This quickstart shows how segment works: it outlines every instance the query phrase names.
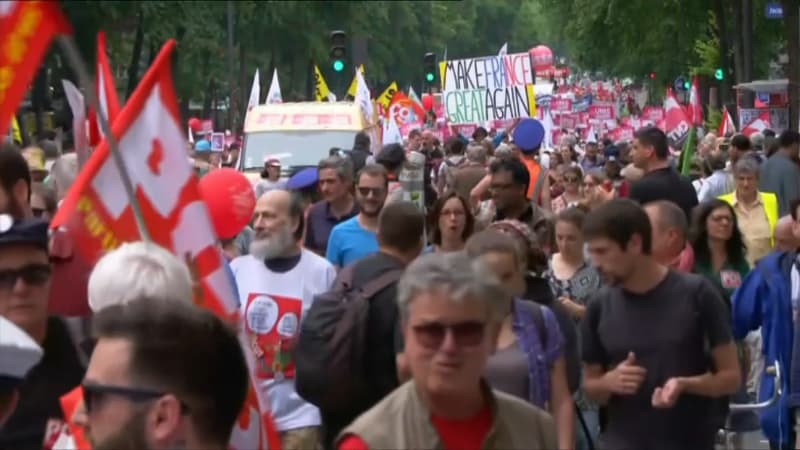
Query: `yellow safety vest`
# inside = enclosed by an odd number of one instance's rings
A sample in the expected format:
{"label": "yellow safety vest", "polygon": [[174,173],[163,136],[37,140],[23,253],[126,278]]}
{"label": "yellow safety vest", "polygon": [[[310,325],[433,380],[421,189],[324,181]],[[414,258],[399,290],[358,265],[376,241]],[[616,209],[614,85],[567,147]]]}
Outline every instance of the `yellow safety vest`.
{"label": "yellow safety vest", "polygon": [[[774,247],[774,231],[779,217],[777,196],[773,193],[767,192],[760,192],[759,190],[758,195],[762,203],[763,203],[771,233],[771,243]],[[736,201],[736,191],[720,196],[718,198],[733,206]]]}

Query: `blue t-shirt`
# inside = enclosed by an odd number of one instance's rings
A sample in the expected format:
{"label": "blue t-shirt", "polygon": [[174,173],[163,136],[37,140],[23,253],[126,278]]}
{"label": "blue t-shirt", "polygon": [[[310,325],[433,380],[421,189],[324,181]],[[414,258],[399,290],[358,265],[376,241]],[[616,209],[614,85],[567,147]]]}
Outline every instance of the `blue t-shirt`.
{"label": "blue t-shirt", "polygon": [[326,258],[334,265],[338,267],[343,267],[370,254],[378,251],[378,245],[375,233],[365,229],[358,223],[358,214],[352,218],[345,221],[333,227],[329,239],[326,254]]}

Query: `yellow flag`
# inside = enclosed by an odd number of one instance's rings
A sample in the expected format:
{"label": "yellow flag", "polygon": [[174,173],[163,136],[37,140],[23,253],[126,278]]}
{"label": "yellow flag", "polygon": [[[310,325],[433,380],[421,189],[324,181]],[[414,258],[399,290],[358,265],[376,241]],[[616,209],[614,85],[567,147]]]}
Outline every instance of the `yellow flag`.
{"label": "yellow flag", "polygon": [[11,131],[11,136],[13,140],[21,144],[23,142],[22,140],[21,131],[16,116],[12,116]]}
{"label": "yellow flag", "polygon": [[382,106],[384,110],[388,109],[395,94],[399,89],[397,83],[394,81],[381,93],[376,102]]}
{"label": "yellow flag", "polygon": [[[357,91],[357,78],[355,75],[348,89],[347,94],[351,97],[355,98]],[[364,73],[364,68],[363,64],[358,67],[358,69],[363,76]]]}
{"label": "yellow flag", "polygon": [[534,85],[526,85],[526,92],[529,102],[529,117],[533,118],[537,118],[537,109],[536,100],[535,89]]}
{"label": "yellow flag", "polygon": [[330,91],[326,82],[321,73],[319,68],[316,64],[314,67],[314,77],[315,95],[316,101],[327,101],[329,98]]}

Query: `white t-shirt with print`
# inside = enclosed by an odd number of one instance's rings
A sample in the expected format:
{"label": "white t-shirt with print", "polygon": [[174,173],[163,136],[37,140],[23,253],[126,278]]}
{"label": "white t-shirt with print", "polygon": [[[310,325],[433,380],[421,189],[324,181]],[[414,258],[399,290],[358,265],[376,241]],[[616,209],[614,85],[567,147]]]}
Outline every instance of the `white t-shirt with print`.
{"label": "white t-shirt with print", "polygon": [[300,322],[310,307],[315,296],[327,291],[332,284],[336,275],[335,268],[324,258],[303,249],[299,263],[288,272],[280,273],[270,271],[263,262],[250,255],[241,256],[231,261],[231,268],[234,274],[240,298],[245,327],[251,347],[256,357],[257,376],[262,390],[270,400],[271,411],[278,431],[285,431],[303,427],[317,426],[321,424],[320,412],[315,406],[302,399],[296,392],[294,380],[294,363],[291,356],[300,330]]}

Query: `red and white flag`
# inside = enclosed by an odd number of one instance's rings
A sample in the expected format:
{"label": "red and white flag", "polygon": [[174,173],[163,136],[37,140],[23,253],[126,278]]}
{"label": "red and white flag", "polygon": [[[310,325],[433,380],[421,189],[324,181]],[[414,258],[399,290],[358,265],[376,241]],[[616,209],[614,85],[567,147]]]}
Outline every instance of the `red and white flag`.
{"label": "red and white flag", "polygon": [[770,128],[771,124],[770,114],[769,110],[764,110],[752,121],[743,128],[741,132],[744,135],[748,137],[757,132],[762,132],[766,129]]}
{"label": "red and white flag", "polygon": [[[240,319],[238,304],[225,268],[222,254],[217,247],[216,238],[207,209],[201,198],[196,177],[185,155],[186,144],[173,83],[170,62],[176,43],[171,39],[163,48],[131,97],[114,121],[112,127],[146,225],[153,241],[179,255],[190,256],[202,287],[202,293],[196,301],[201,306],[209,309],[228,322],[238,323]],[[122,243],[141,239],[128,196],[120,180],[120,173],[110,154],[108,142],[104,139],[93,153],[66,196],[51,224],[54,229],[65,225],[79,251],[92,263]],[[230,448],[237,450],[279,448],[279,440],[269,413],[269,402],[254,391],[252,382],[250,393],[241,417],[234,429]],[[253,381],[254,357],[243,331],[240,336]]]}
{"label": "red and white flag", "polygon": [[698,126],[703,126],[703,113],[702,104],[699,91],[699,83],[698,78],[696,75],[693,79],[690,92],[689,105],[689,117],[693,125]]}
{"label": "red and white flag", "polygon": [[686,110],[677,100],[672,89],[668,87],[664,104],[665,117],[664,132],[666,133],[672,147],[675,148],[681,148],[685,139],[688,135],[691,123]]}
{"label": "red and white flag", "polygon": [[733,120],[727,108],[728,107],[723,107],[723,114],[721,122],[719,127],[718,134],[719,137],[722,137],[730,135],[736,132],[736,128]]}
{"label": "red and white flag", "polygon": [[9,1],[0,1],[0,136],[5,136],[20,104],[52,40],[56,35],[71,33],[71,27],[63,15],[57,2],[51,1],[27,1],[11,0]]}
{"label": "red and white flag", "polygon": [[[104,31],[99,31],[97,39],[96,94],[101,111],[108,121],[109,124],[113,124],[115,119],[120,112],[121,108],[110,64],[106,50],[106,37]],[[104,137],[104,134],[98,120],[96,112],[90,109],[89,116],[89,135],[90,145],[94,147],[98,146]]]}

